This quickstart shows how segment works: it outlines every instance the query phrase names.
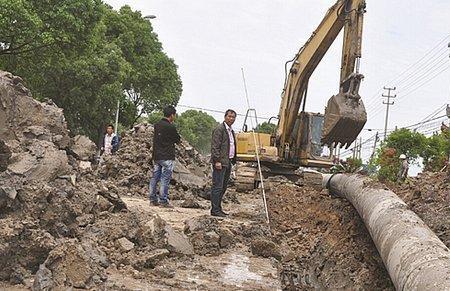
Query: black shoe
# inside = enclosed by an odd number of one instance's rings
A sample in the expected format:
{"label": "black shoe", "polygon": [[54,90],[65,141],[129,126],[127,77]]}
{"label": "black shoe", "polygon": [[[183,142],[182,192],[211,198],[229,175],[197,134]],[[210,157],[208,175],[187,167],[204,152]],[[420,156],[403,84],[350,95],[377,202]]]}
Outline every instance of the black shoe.
{"label": "black shoe", "polygon": [[150,204],[153,206],[159,206],[160,205],[158,201],[152,201],[154,200],[150,201]]}
{"label": "black shoe", "polygon": [[221,212],[217,213],[211,213],[211,216],[220,217],[226,217],[227,215]]}
{"label": "black shoe", "polygon": [[220,211],[220,213],[225,214],[223,215],[228,216],[230,214],[223,211]]}

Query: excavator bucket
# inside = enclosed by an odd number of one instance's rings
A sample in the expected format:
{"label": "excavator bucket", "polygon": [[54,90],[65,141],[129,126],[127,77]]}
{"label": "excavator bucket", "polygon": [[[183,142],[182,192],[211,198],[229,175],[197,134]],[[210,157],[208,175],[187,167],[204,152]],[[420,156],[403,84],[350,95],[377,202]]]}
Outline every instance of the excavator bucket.
{"label": "excavator bucket", "polygon": [[324,123],[321,140],[322,144],[330,145],[339,143],[347,148],[349,147],[351,143],[355,140],[363,128],[367,120],[367,114],[363,102],[359,96],[349,96],[349,94],[344,93],[340,93],[334,96],[329,99],[325,112]]}

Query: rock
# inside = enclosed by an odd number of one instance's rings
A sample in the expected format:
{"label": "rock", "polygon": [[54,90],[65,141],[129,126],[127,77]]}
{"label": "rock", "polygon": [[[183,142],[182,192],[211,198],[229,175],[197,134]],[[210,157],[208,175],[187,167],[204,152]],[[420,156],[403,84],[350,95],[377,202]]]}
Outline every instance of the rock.
{"label": "rock", "polygon": [[11,151],[4,141],[2,140],[0,140],[0,172],[2,172],[6,170],[9,163],[9,161],[11,157]]}
{"label": "rock", "polygon": [[149,237],[153,238],[158,237],[164,234],[166,225],[166,223],[158,214],[154,214],[150,220],[144,225],[144,233],[143,233],[145,237]]}
{"label": "rock", "polygon": [[145,262],[143,262],[144,267],[150,268],[154,268],[158,263],[160,261],[169,256],[170,252],[166,249],[157,249],[147,253],[143,254],[140,259],[141,259]]}
{"label": "rock", "polygon": [[29,126],[23,130],[23,134],[25,138],[30,139],[34,139],[45,140],[51,142],[52,142],[52,138],[50,132],[43,126]]}
{"label": "rock", "polygon": [[164,278],[171,279],[169,278],[174,278],[176,274],[176,270],[175,269],[165,265],[161,265],[154,268],[153,273],[154,274],[159,277]]}
{"label": "rock", "polygon": [[57,135],[53,136],[52,140],[55,145],[60,149],[65,149],[69,147],[70,143],[70,139],[68,136],[64,136],[59,134],[60,135]]}
{"label": "rock", "polygon": [[198,231],[210,229],[216,229],[218,226],[217,219],[208,215],[204,215],[202,216],[196,217],[189,219],[185,221],[184,232],[188,234],[188,233],[192,233]]}
{"label": "rock", "polygon": [[180,254],[189,255],[193,255],[194,253],[194,249],[188,238],[184,235],[174,230],[170,225],[166,225],[165,228],[166,235],[168,247],[168,249],[172,252]]}
{"label": "rock", "polygon": [[204,176],[202,177],[197,176],[191,173],[181,162],[177,160],[175,163],[174,171],[173,172],[172,179],[174,180],[181,185],[187,187],[203,187],[206,183]]}
{"label": "rock", "polygon": [[188,197],[181,203],[181,207],[186,208],[191,208],[198,209],[202,208],[200,204],[192,197]]}
{"label": "rock", "polygon": [[225,248],[233,244],[235,235],[227,228],[220,228],[219,231],[220,239],[219,243],[221,248]]}
{"label": "rock", "polygon": [[111,210],[114,208],[114,205],[101,195],[97,195],[96,197],[97,203],[98,204],[96,204],[100,212],[106,211],[110,211]]}
{"label": "rock", "polygon": [[91,162],[89,161],[79,161],[79,168],[82,170],[90,170],[92,167]]}
{"label": "rock", "polygon": [[251,243],[251,250],[253,255],[264,257],[266,258],[273,257],[279,260],[281,259],[281,254],[279,249],[277,245],[273,242],[267,239],[261,238],[256,238],[258,239],[254,239]]}
{"label": "rock", "polygon": [[84,214],[86,215],[78,216],[76,219],[77,222],[79,227],[84,227],[94,222],[95,218],[93,214]]}
{"label": "rock", "polygon": [[8,168],[9,171],[13,174],[25,177],[27,180],[38,181],[49,181],[54,180],[57,176],[66,174],[69,170],[68,159],[65,151],[59,150],[55,147],[53,143],[46,141],[33,140],[27,148],[28,151],[18,155],[14,155]]}
{"label": "rock", "polygon": [[80,160],[87,161],[92,160],[96,154],[97,150],[96,144],[89,139],[88,137],[81,135],[76,135],[73,140],[73,144],[70,148],[71,153],[78,159]]}
{"label": "rock", "polygon": [[103,186],[98,193],[100,195],[107,199],[114,207],[113,206],[113,210],[117,212],[122,210],[127,209],[127,207],[125,203],[123,201],[118,195],[114,193],[104,186]]}
{"label": "rock", "polygon": [[207,242],[215,244],[218,244],[220,240],[220,236],[214,231],[213,230],[211,231],[206,232],[204,237]]}
{"label": "rock", "polygon": [[14,200],[16,198],[17,194],[17,190],[14,188],[13,187],[1,186],[0,189],[0,198],[3,194],[3,196],[10,198],[8,199]]}
{"label": "rock", "polygon": [[[61,290],[61,287],[68,286],[76,288],[91,288],[93,275],[98,275],[102,278],[104,270],[101,268],[96,260],[90,256],[91,249],[97,247],[93,244],[89,244],[89,246],[83,245],[77,240],[68,240],[51,251],[44,264],[52,273],[52,277],[56,289],[58,286]],[[87,246],[89,251],[87,251],[83,248]]]}
{"label": "rock", "polygon": [[46,268],[44,264],[41,264],[35,276],[33,285],[32,290],[35,291],[49,291],[53,289],[54,285],[54,283],[52,277],[52,272],[47,268]]}
{"label": "rock", "polygon": [[29,90],[25,88],[19,78],[5,71],[0,71],[0,104],[3,104],[0,107],[0,138],[6,141],[12,139],[21,139],[25,128],[31,126],[42,126],[52,135],[60,135],[64,137],[68,137],[67,125],[63,114],[63,110],[59,108],[52,102],[40,102],[32,98]]}
{"label": "rock", "polygon": [[118,238],[117,243],[119,247],[123,252],[127,252],[133,249],[134,247],[134,243],[133,243],[126,238],[124,237],[123,237],[119,239]]}

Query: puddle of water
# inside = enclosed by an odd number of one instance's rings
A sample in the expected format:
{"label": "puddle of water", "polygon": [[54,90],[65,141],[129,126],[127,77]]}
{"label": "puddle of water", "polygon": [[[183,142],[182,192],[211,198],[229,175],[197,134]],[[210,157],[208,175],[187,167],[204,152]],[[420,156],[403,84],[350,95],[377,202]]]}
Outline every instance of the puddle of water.
{"label": "puddle of water", "polygon": [[251,271],[250,270],[250,259],[246,256],[238,254],[231,254],[230,258],[230,262],[225,266],[224,275],[224,281],[228,283],[233,283],[242,288],[242,283],[250,281],[256,281],[254,282],[262,281],[263,277],[260,275]]}

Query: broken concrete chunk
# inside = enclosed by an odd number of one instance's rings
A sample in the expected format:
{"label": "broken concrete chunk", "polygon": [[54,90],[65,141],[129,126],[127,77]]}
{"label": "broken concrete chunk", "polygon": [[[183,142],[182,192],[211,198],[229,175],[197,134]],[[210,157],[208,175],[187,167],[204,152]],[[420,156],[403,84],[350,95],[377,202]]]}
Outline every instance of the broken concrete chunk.
{"label": "broken concrete chunk", "polygon": [[47,268],[46,269],[45,264],[41,264],[35,276],[34,281],[32,288],[32,291],[49,291],[53,289],[54,288],[54,284],[52,276],[52,272]]}
{"label": "broken concrete chunk", "polygon": [[70,148],[70,150],[77,159],[85,161],[88,161],[93,159],[97,151],[97,148],[94,142],[91,141],[88,137],[81,135],[76,135],[73,140],[73,144]]}
{"label": "broken concrete chunk", "polygon": [[0,195],[3,195],[7,197],[12,200],[14,200],[15,199],[17,195],[17,191],[16,189],[12,187],[11,187],[4,186],[0,187]]}
{"label": "broken concrete chunk", "polygon": [[27,147],[28,151],[20,154],[15,154],[12,159],[8,169],[12,174],[23,176],[28,180],[39,181],[50,181],[54,179],[58,176],[66,174],[69,170],[68,159],[65,152],[56,148],[52,143],[45,141],[33,140],[31,144]]}
{"label": "broken concrete chunk", "polygon": [[189,255],[193,255],[194,253],[194,249],[188,238],[184,235],[174,230],[170,225],[166,225],[165,229],[168,246],[168,249],[172,252],[180,254]]}
{"label": "broken concrete chunk", "polygon": [[123,237],[119,239],[118,238],[117,243],[118,245],[122,251],[127,252],[133,249],[134,247],[134,243],[128,240],[127,238]]}

